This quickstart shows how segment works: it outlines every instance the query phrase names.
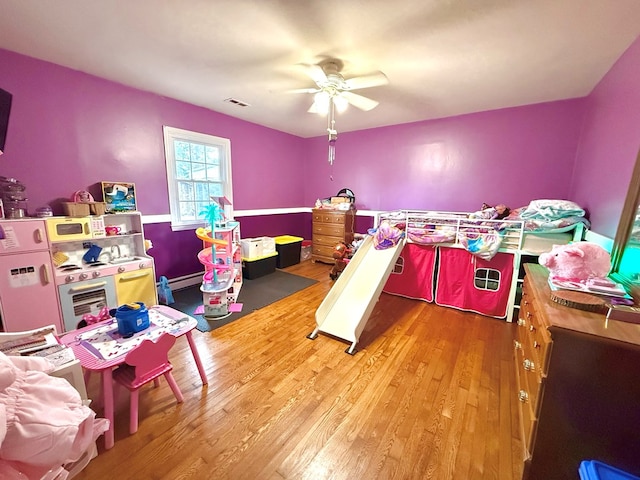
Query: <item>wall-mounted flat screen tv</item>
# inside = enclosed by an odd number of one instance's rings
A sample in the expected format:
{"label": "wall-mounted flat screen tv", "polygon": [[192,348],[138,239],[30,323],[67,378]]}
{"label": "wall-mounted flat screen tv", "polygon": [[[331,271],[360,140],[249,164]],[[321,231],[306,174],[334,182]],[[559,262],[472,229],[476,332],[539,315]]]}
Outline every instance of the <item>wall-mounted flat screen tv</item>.
{"label": "wall-mounted flat screen tv", "polygon": [[7,134],[10,113],[12,100],[12,95],[8,92],[0,88],[0,155],[4,152]]}

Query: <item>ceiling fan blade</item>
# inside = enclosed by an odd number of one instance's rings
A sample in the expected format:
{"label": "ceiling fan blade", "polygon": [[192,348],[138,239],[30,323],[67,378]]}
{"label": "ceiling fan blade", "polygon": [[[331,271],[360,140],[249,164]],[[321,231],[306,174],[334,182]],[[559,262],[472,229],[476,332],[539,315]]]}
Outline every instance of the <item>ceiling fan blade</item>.
{"label": "ceiling fan blade", "polygon": [[385,85],[389,83],[389,81],[385,74],[381,72],[377,72],[371,74],[352,78],[344,81],[349,90],[353,90],[357,89],[368,88],[378,86]]}
{"label": "ceiling fan blade", "polygon": [[320,84],[327,81],[327,77],[322,67],[318,65],[314,64],[307,67],[307,73],[316,84]]}
{"label": "ceiling fan blade", "polygon": [[364,111],[369,111],[376,107],[379,103],[379,102],[357,94],[350,92],[344,91],[346,92],[341,92],[341,95],[348,100],[350,104]]}

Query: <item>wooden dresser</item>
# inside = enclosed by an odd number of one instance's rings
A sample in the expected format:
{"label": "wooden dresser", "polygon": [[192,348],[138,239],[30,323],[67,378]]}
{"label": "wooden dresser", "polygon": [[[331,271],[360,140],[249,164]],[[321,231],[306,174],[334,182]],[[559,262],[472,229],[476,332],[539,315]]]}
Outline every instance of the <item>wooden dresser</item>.
{"label": "wooden dresser", "polygon": [[333,264],[335,260],[332,256],[335,245],[340,242],[344,242],[348,245],[354,240],[355,209],[344,211],[324,209],[312,209],[312,260]]}
{"label": "wooden dresser", "polygon": [[637,459],[640,446],[640,325],[615,321],[606,322],[605,315],[587,312],[563,306],[551,301],[546,269],[539,265],[527,264],[516,338],[514,342],[519,405],[524,447],[524,478],[531,480],[576,479],[581,460],[595,459],[640,476],[640,463]]}

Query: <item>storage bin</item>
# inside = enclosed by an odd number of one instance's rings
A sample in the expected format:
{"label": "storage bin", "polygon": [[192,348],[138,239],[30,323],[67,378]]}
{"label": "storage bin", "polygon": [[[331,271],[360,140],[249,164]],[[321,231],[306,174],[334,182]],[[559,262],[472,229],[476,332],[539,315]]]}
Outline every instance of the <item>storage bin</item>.
{"label": "storage bin", "polygon": [[249,279],[254,279],[275,272],[277,262],[278,252],[271,253],[272,254],[258,258],[242,258],[242,269],[243,277]]}
{"label": "storage bin", "polygon": [[640,478],[625,472],[616,468],[594,460],[580,462],[579,470],[580,480],[640,480]]}
{"label": "storage bin", "polygon": [[91,202],[93,203],[89,203],[89,207],[91,215],[96,215],[100,216],[105,214],[106,212],[106,203],[102,202]]}
{"label": "storage bin", "polygon": [[131,337],[135,333],[139,332],[148,328],[150,324],[148,311],[144,303],[140,302],[134,302],[134,303],[122,305],[118,307],[115,314],[118,328],[118,333],[125,338]]}
{"label": "storage bin", "polygon": [[90,207],[88,203],[64,202],[62,202],[65,212],[66,216],[75,217],[82,217],[90,215]]}
{"label": "storage bin", "polygon": [[303,240],[301,244],[301,249],[300,262],[305,261],[311,259],[312,253],[312,242],[309,240]]}
{"label": "storage bin", "polygon": [[288,267],[299,263],[301,255],[301,245],[304,238],[287,235],[275,237],[276,250],[278,254],[277,267],[279,269]]}
{"label": "storage bin", "polygon": [[258,237],[254,238],[241,239],[241,253],[243,258],[254,259],[270,255],[276,252],[275,243],[274,239],[270,237]]}

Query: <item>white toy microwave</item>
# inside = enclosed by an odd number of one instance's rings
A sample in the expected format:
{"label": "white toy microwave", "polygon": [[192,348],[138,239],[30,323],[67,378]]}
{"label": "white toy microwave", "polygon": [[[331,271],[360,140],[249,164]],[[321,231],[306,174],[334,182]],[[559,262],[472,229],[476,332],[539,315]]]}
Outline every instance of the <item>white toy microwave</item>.
{"label": "white toy microwave", "polygon": [[47,231],[50,242],[89,240],[93,237],[92,232],[91,217],[51,217],[46,219]]}

